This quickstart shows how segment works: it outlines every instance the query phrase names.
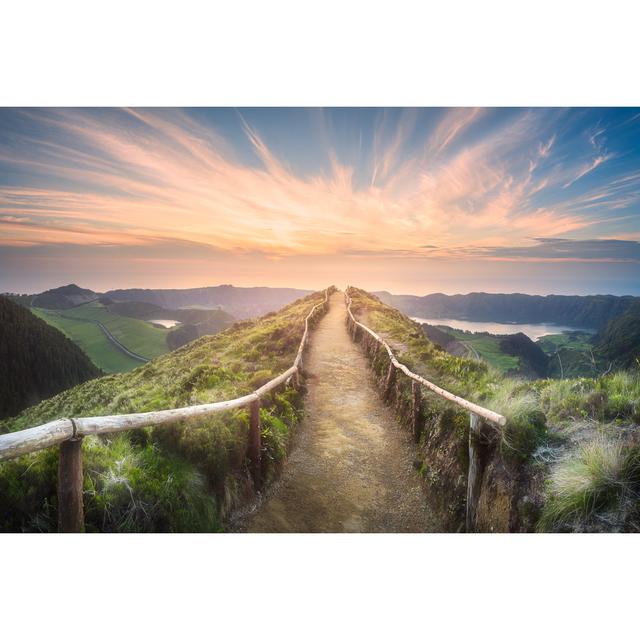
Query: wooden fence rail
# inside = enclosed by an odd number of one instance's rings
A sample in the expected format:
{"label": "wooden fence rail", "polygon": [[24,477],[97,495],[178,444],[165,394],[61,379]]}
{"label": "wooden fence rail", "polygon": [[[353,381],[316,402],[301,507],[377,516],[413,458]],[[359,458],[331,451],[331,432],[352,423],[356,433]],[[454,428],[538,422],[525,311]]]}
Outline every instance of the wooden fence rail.
{"label": "wooden fence rail", "polygon": [[485,423],[491,424],[501,428],[505,426],[507,421],[505,417],[499,414],[449,392],[410,370],[396,358],[391,348],[385,340],[364,324],[356,320],[351,309],[352,300],[349,294],[350,286],[345,291],[345,301],[347,309],[347,322],[351,335],[357,340],[358,329],[370,336],[376,344],[382,346],[386,351],[389,358],[389,366],[385,382],[384,397],[388,401],[395,381],[396,371],[400,371],[412,381],[412,407],[414,435],[419,438],[422,429],[418,422],[420,399],[420,386],[426,387],[430,391],[463,408],[470,413],[469,448],[469,467],[467,487],[466,530],[470,532],[475,530],[482,475],[482,430]]}
{"label": "wooden fence rail", "polygon": [[327,311],[330,288],[327,288],[323,302],[314,305],[304,320],[304,330],[295,359],[291,367],[250,394],[230,400],[166,410],[118,415],[58,419],[42,425],[6,434],[0,435],[0,462],[45,449],[60,444],[58,483],[58,523],[60,532],[80,532],[84,526],[82,491],[83,478],[81,450],[82,437],[92,435],[101,435],[152,426],[159,426],[174,423],[187,418],[205,416],[230,409],[249,406],[249,431],[247,455],[256,489],[261,487],[261,455],[260,404],[261,398],[287,382],[293,377],[296,385],[303,370],[303,353],[308,342],[310,321],[322,310]]}

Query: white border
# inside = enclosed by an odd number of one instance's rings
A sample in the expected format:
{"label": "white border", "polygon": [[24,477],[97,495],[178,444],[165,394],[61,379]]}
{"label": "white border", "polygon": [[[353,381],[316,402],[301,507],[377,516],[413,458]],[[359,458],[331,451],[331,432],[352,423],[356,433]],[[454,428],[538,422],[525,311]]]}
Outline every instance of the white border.
{"label": "white border", "polygon": [[410,0],[327,0],[314,2],[295,0],[236,0],[232,3],[183,0],[179,3],[162,0],[116,0],[93,4],[82,0],[23,0],[4,4],[0,10],[2,76],[0,84],[0,103],[6,106],[155,105],[161,106],[338,105],[492,106],[497,105],[544,106],[587,105],[637,106],[640,102],[637,74],[637,31],[640,4],[626,0],[563,2],[556,0],[519,1],[505,0],[419,2]]}
{"label": "white border", "polygon": [[3,577],[0,583],[4,637],[125,638],[192,638],[199,637],[256,638],[586,638],[629,637],[637,622],[635,579],[640,568],[636,536],[526,535],[192,535],[30,536],[17,534],[0,537],[3,551]]}

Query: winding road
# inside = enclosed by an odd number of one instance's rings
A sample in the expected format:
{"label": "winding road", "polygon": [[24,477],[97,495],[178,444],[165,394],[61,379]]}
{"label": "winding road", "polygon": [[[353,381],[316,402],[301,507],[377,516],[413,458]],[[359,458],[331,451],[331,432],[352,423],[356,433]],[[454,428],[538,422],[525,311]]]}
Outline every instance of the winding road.
{"label": "winding road", "polygon": [[359,346],[353,343],[346,329],[346,311],[342,293],[335,293],[331,298],[329,311],[313,332],[304,364],[309,392],[305,402],[305,416],[294,438],[293,449],[286,462],[281,477],[259,504],[236,520],[233,529],[251,532],[422,532],[435,530],[436,526],[428,509],[420,476],[414,469],[415,446],[408,431],[400,427],[392,412],[381,400],[366,359]]}

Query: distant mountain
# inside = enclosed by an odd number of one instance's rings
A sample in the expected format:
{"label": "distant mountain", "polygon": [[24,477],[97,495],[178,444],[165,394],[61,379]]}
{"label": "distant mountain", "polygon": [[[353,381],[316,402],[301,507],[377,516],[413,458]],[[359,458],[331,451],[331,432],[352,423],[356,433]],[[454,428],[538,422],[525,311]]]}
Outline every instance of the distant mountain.
{"label": "distant mountain", "polygon": [[0,296],[0,377],[0,418],[16,415],[25,408],[69,388],[100,375],[100,370],[96,368],[82,350],[60,332],[35,316],[26,308],[13,302],[5,296]]}
{"label": "distant mountain", "polygon": [[257,317],[278,310],[284,306],[310,293],[310,291],[290,288],[250,287],[252,288],[235,287],[231,285],[214,286],[190,289],[123,289],[108,291],[105,295],[116,302],[131,301],[148,303],[167,309],[178,309],[188,307],[198,307],[208,309],[222,309],[236,318],[241,319]]}
{"label": "distant mountain", "polygon": [[410,316],[426,318],[444,318],[511,323],[551,323],[583,328],[602,329],[614,318],[622,314],[640,299],[632,296],[594,295],[582,296],[506,294],[473,293],[462,295],[429,294],[425,296],[395,295],[383,291],[375,293],[383,302],[394,306]]}
{"label": "distant mountain", "polygon": [[610,321],[608,325],[594,338],[596,356],[606,364],[611,364],[616,367],[623,368],[634,366],[640,368],[640,300],[636,300],[624,313]]}
{"label": "distant mountain", "polygon": [[67,309],[98,299],[98,294],[88,289],[83,289],[74,284],[64,286],[49,290],[33,296],[31,303],[33,306],[46,309],[58,310]]}

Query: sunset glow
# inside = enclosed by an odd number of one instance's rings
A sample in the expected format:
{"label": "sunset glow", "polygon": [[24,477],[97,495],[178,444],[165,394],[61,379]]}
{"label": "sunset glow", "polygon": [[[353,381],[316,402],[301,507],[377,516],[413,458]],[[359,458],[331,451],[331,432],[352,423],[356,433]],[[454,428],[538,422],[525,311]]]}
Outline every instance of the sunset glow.
{"label": "sunset glow", "polygon": [[183,287],[231,283],[239,285],[286,285],[314,288],[351,281],[369,288],[418,293],[480,290],[493,291],[640,293],[640,112],[632,109],[6,109],[0,110],[0,290],[40,290],[72,281],[98,289],[125,286]]}

